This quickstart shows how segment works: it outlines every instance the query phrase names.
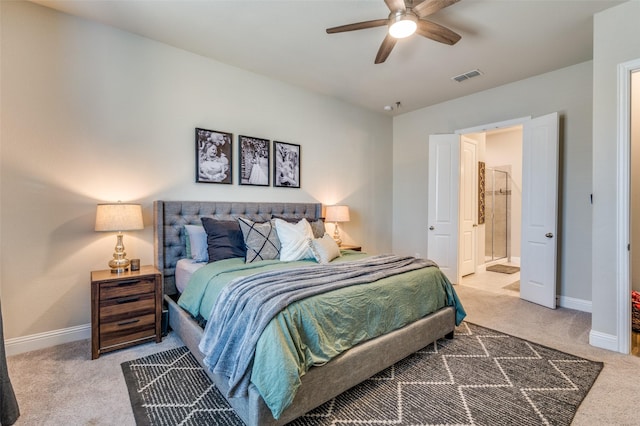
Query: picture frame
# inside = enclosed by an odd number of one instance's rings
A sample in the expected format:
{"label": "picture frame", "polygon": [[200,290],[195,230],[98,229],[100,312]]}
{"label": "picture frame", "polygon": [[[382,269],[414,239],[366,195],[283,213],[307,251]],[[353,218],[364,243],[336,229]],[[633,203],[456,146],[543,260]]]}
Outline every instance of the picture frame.
{"label": "picture frame", "polygon": [[485,224],[485,188],[486,180],[485,163],[479,160],[478,165],[478,224]]}
{"label": "picture frame", "polygon": [[238,135],[239,162],[239,185],[266,186],[270,186],[270,140],[242,135]]}
{"label": "picture frame", "polygon": [[273,154],[274,158],[273,165],[274,170],[273,187],[300,188],[301,156],[301,150],[300,145],[285,142],[273,141]]}
{"label": "picture frame", "polygon": [[205,129],[201,128],[195,128],[195,170],[197,183],[209,183],[232,184],[232,144],[233,136],[231,133]]}

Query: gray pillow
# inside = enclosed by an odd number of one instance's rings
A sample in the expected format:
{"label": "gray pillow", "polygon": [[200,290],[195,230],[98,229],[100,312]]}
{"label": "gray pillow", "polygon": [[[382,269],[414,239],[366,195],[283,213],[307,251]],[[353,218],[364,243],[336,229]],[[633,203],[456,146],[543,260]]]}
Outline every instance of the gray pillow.
{"label": "gray pillow", "polygon": [[206,217],[202,217],[201,221],[207,234],[208,254],[209,262],[231,258],[245,257],[246,250],[242,232],[237,221],[233,220],[219,220]]}
{"label": "gray pillow", "polygon": [[271,221],[259,223],[245,218],[238,218],[238,222],[243,235],[246,250],[245,263],[250,263],[262,260],[271,260],[279,258],[281,245],[274,225]]}

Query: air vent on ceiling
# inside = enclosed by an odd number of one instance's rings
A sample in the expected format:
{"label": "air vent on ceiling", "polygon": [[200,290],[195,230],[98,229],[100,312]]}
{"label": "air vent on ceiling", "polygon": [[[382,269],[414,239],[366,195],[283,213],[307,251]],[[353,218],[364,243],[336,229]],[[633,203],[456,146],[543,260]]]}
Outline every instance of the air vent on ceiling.
{"label": "air vent on ceiling", "polygon": [[475,77],[482,75],[482,73],[477,69],[452,77],[452,80],[454,80],[460,83],[469,79]]}

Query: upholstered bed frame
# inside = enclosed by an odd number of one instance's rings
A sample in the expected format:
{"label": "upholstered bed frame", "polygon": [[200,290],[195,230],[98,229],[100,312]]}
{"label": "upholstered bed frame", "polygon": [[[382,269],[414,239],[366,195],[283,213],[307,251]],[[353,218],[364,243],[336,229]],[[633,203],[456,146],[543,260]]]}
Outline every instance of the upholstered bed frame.
{"label": "upholstered bed frame", "polygon": [[[274,419],[255,387],[250,386],[248,398],[228,398],[230,404],[247,425],[282,425],[302,415],[443,336],[452,337],[455,326],[455,313],[453,307],[446,307],[398,330],[363,343],[345,352],[321,367],[312,367],[302,378],[302,383],[291,406],[286,409],[278,420]],[[235,219],[242,216],[257,221],[270,219],[272,214],[288,217],[314,219],[321,218],[322,204],[313,203],[204,202],[182,201],[154,201],[154,229],[155,265],[163,273],[165,300],[168,306],[170,328],[176,332],[202,365],[203,354],[197,348],[204,330],[182,309],[174,302],[176,292],[174,275],[176,262],[186,254],[183,232],[185,224],[200,224],[200,217],[211,217],[219,219]],[[228,391],[227,381],[204,368],[224,395]]]}

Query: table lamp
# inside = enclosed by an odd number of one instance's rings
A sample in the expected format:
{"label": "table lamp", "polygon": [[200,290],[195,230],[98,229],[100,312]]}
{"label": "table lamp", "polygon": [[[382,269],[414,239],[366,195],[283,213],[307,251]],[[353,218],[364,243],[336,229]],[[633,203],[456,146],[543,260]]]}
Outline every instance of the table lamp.
{"label": "table lamp", "polygon": [[349,209],[348,206],[342,205],[334,205],[326,207],[326,216],[325,220],[328,222],[334,222],[334,233],[333,237],[339,247],[342,243],[339,233],[338,222],[346,222],[350,221]]}
{"label": "table lamp", "polygon": [[141,206],[141,204],[119,203],[112,203],[98,204],[96,214],[95,231],[117,231],[117,243],[113,254],[113,258],[108,263],[112,273],[120,273],[124,272],[128,269],[130,262],[126,257],[124,250],[122,231],[139,230],[144,229]]}

